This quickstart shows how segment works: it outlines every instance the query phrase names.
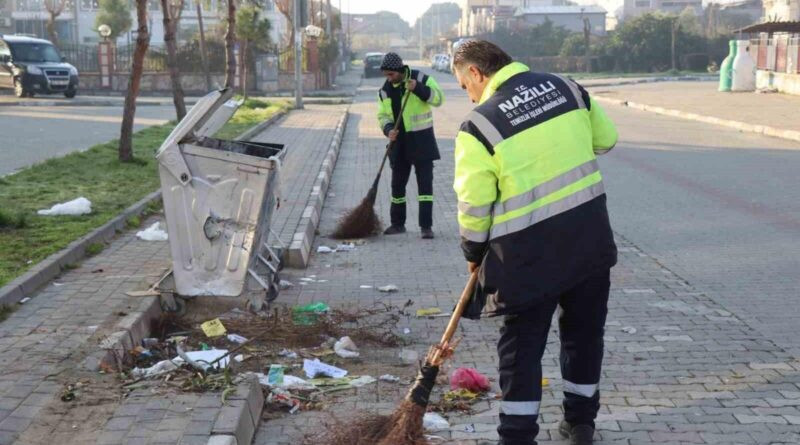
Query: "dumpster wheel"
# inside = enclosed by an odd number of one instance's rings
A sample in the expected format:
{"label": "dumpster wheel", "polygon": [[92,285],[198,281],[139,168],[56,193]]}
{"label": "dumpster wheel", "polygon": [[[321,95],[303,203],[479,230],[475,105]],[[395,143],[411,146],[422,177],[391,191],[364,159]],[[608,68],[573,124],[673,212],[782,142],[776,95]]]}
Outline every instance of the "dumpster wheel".
{"label": "dumpster wheel", "polygon": [[163,312],[182,316],[186,314],[187,308],[186,299],[171,292],[162,292],[159,300]]}

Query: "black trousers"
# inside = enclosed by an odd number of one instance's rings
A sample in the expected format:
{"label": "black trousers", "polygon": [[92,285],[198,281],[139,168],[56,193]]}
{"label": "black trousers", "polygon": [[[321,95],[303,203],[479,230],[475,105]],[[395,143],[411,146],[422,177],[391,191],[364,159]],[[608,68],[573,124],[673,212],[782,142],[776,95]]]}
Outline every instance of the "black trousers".
{"label": "black trousers", "polygon": [[503,445],[536,445],[535,438],[539,431],[537,420],[542,393],[541,385],[542,373],[541,361],[546,345],[551,322],[554,312],[558,308],[558,320],[561,345],[560,354],[561,375],[563,379],[565,420],[571,424],[588,424],[594,427],[594,420],[599,409],[599,383],[604,346],[603,339],[610,283],[610,271],[606,270],[595,274],[562,294],[547,299],[532,309],[525,312],[505,317],[498,346],[500,383],[502,394],[499,434]]}
{"label": "black trousers", "polygon": [[418,189],[419,211],[419,227],[424,228],[432,228],[433,187],[433,160],[422,160],[411,163],[402,156],[397,156],[391,163],[392,172],[391,185],[392,202],[390,209],[391,225],[405,225],[406,219],[406,188],[413,166],[416,176]]}

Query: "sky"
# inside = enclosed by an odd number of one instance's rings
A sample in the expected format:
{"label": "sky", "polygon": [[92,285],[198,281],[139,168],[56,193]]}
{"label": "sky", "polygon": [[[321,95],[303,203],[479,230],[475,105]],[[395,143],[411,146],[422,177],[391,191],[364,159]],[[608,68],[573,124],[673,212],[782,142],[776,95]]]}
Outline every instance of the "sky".
{"label": "sky", "polygon": [[382,10],[390,11],[398,13],[409,25],[413,26],[417,18],[423,14],[428,9],[432,3],[444,3],[447,1],[414,0],[331,0],[333,6],[338,7],[340,1],[343,11],[358,14],[373,13]]}

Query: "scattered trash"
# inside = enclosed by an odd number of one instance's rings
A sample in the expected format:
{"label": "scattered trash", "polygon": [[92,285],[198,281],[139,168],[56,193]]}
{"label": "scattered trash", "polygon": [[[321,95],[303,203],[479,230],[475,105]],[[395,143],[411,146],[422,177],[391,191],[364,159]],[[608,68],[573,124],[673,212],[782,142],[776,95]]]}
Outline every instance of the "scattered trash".
{"label": "scattered trash", "polygon": [[243,354],[239,354],[233,357],[236,362],[242,362],[247,358],[249,358],[249,356],[241,355]]}
{"label": "scattered trash", "polygon": [[371,285],[362,285],[361,284],[360,289],[371,289],[374,287]]}
{"label": "scattered trash", "polygon": [[346,376],[349,371],[329,365],[322,362],[318,359],[312,360],[305,359],[304,362],[303,369],[307,377],[312,379],[318,376],[323,376],[335,378],[342,378]]}
{"label": "scattered trash", "polygon": [[291,281],[284,280],[280,280],[279,285],[282,291],[290,288],[293,287],[293,283],[289,282]]}
{"label": "scattered trash", "polygon": [[56,204],[49,209],[42,210],[38,210],[37,214],[45,216],[68,215],[80,215],[92,213],[91,203],[86,197],[80,197],[68,202]]}
{"label": "scattered trash", "polygon": [[621,331],[626,333],[629,334],[635,334],[637,331],[637,329],[633,327],[629,326],[628,326],[621,328]]}
{"label": "scattered trash", "polygon": [[93,270],[90,272],[94,274],[97,273],[103,273],[104,271],[104,269],[100,268],[98,269]]}
{"label": "scattered trash", "polygon": [[488,378],[473,368],[462,367],[455,370],[451,376],[450,381],[450,385],[452,390],[465,389],[477,393],[481,393],[489,390],[490,386]]}
{"label": "scattered trash", "polygon": [[63,284],[65,283],[53,282],[53,286],[58,287],[65,285]]}
{"label": "scattered trash", "polygon": [[326,313],[330,311],[330,307],[326,304],[322,302],[318,302],[302,306],[293,307],[293,322],[297,325],[313,325],[317,320],[318,315]]}
{"label": "scattered trash", "polygon": [[207,337],[212,338],[224,335],[227,332],[226,329],[222,323],[219,318],[207,321],[201,324],[201,328]]}
{"label": "scattered trash", "polygon": [[386,374],[379,377],[379,380],[394,383],[398,383],[400,382],[400,378],[389,374]]}
{"label": "scattered trash", "polygon": [[268,372],[267,380],[268,386],[281,386],[284,381],[284,366],[275,364],[270,365]]}
{"label": "scattered trash", "polygon": [[358,351],[358,348],[351,338],[347,336],[343,337],[334,344],[334,350],[336,354],[340,357],[345,358],[353,358],[361,356]]}
{"label": "scattered trash", "polygon": [[144,230],[136,233],[137,238],[144,241],[168,241],[168,235],[166,231],[160,229],[160,222],[156,222]]}
{"label": "scattered trash", "polygon": [[448,421],[438,413],[429,412],[424,414],[423,421],[423,429],[430,431],[438,431],[448,429],[451,427]]}
{"label": "scattered trash", "polygon": [[416,351],[407,349],[400,350],[399,356],[401,360],[404,364],[413,364],[417,363],[419,359],[419,355]]}
{"label": "scattered trash", "polygon": [[[193,351],[185,353],[189,360],[196,363],[205,369],[207,369],[213,362],[217,361],[214,366],[216,368],[226,368],[229,363],[228,350],[220,349],[208,349],[210,350]],[[172,360],[175,364],[184,364],[184,359],[180,357],[177,357]]]}
{"label": "scattered trash", "polygon": [[412,334],[410,333],[412,332],[410,328],[404,328],[403,333],[406,335]]}
{"label": "scattered trash", "polygon": [[549,379],[543,377],[541,381],[541,386],[544,387],[549,385]]}
{"label": "scattered trash", "polygon": [[298,354],[296,352],[288,350],[289,349],[283,349],[278,355],[282,357],[285,357],[291,359],[296,359],[298,358]]}
{"label": "scattered trash", "polygon": [[151,377],[165,372],[174,370],[178,368],[177,364],[170,360],[163,360],[148,368],[135,368],[130,372],[134,378]]}
{"label": "scattered trash", "polygon": [[237,334],[227,334],[227,339],[232,342],[239,344],[242,344],[248,341],[248,339],[244,337]]}
{"label": "scattered trash", "polygon": [[314,385],[301,378],[290,375],[284,375],[282,387],[287,389],[304,390],[313,390],[317,388]]}
{"label": "scattered trash", "polygon": [[24,304],[31,300],[31,298],[29,297],[23,297],[19,302],[19,304]]}
{"label": "scattered trash", "polygon": [[266,402],[279,404],[287,406],[291,409],[288,411],[292,414],[296,413],[300,408],[301,404],[300,401],[293,397],[291,393],[283,389],[279,388],[273,388],[270,393]]}
{"label": "scattered trash", "polygon": [[300,278],[300,281],[303,282],[312,282],[316,281],[312,278],[308,277],[307,277]]}
{"label": "scattered trash", "polygon": [[352,380],[349,382],[350,386],[358,388],[361,387],[371,384],[376,382],[376,379],[370,376],[362,376]]}
{"label": "scattered trash", "polygon": [[417,317],[423,317],[436,315],[442,313],[441,309],[437,308],[427,308],[425,309],[419,309],[416,313]]}
{"label": "scattered trash", "polygon": [[464,427],[464,432],[471,433],[475,433],[476,431],[474,424],[469,424]]}
{"label": "scattered trash", "polygon": [[319,246],[317,250],[317,253],[332,253],[336,251],[336,250],[324,245],[323,246]]}
{"label": "scattered trash", "polygon": [[72,385],[67,385],[67,386],[62,392],[60,398],[63,402],[70,402],[75,400],[76,396],[74,391],[75,387]]}
{"label": "scattered trash", "polygon": [[381,292],[391,293],[392,292],[396,292],[400,289],[395,285],[392,284],[377,288]]}
{"label": "scattered trash", "polygon": [[151,338],[143,338],[142,341],[142,346],[146,348],[151,348],[156,346],[160,343],[158,338],[149,337]]}
{"label": "scattered trash", "polygon": [[337,252],[348,252],[356,250],[356,247],[354,243],[341,243],[343,244],[338,244],[335,250]]}

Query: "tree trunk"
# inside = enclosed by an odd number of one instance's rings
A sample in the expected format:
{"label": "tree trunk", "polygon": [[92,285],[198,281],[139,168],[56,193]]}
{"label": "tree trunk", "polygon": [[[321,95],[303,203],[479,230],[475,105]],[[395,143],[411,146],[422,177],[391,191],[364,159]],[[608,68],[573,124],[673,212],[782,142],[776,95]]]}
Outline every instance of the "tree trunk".
{"label": "tree trunk", "polygon": [[671,68],[674,72],[677,68],[676,59],[676,42],[677,20],[673,18],[671,29]]}
{"label": "tree trunk", "polygon": [[173,96],[173,100],[176,111],[177,120],[180,122],[186,114],[185,95],[181,83],[180,72],[177,59],[176,31],[178,26],[183,5],[183,0],[179,1],[175,8],[170,7],[168,0],[161,0],[163,16],[163,23],[165,35],[164,40],[167,51],[167,61],[171,82]]}
{"label": "tree trunk", "polygon": [[134,117],[136,110],[136,102],[139,92],[143,68],[144,59],[148,48],[150,39],[147,16],[147,0],[136,0],[137,18],[137,25],[138,23],[136,44],[128,89],[124,104],[124,109],[119,147],[119,160],[123,162],[128,162],[133,159],[132,142]]}
{"label": "tree trunk", "polygon": [[56,20],[62,13],[66,5],[66,0],[50,0],[45,2],[45,8],[48,13],[48,19],[46,27],[50,41],[57,47],[59,46],[59,41],[56,29]]}
{"label": "tree trunk", "polygon": [[236,10],[235,0],[228,0],[228,15],[227,19],[228,23],[227,30],[225,37],[226,45],[226,63],[227,65],[225,81],[225,88],[233,88],[236,69],[236,59],[234,53],[235,40]]}
{"label": "tree trunk", "polygon": [[246,39],[242,41],[241,71],[242,69],[242,94],[244,99],[248,99],[247,98],[248,89],[247,91],[248,70],[248,63],[247,59],[248,51],[248,40]]}
{"label": "tree trunk", "polygon": [[202,67],[205,75],[206,90],[210,92],[212,89],[212,82],[207,59],[204,27],[203,22],[202,10],[199,2],[196,2],[196,6],[199,29],[200,41],[200,51]]}

